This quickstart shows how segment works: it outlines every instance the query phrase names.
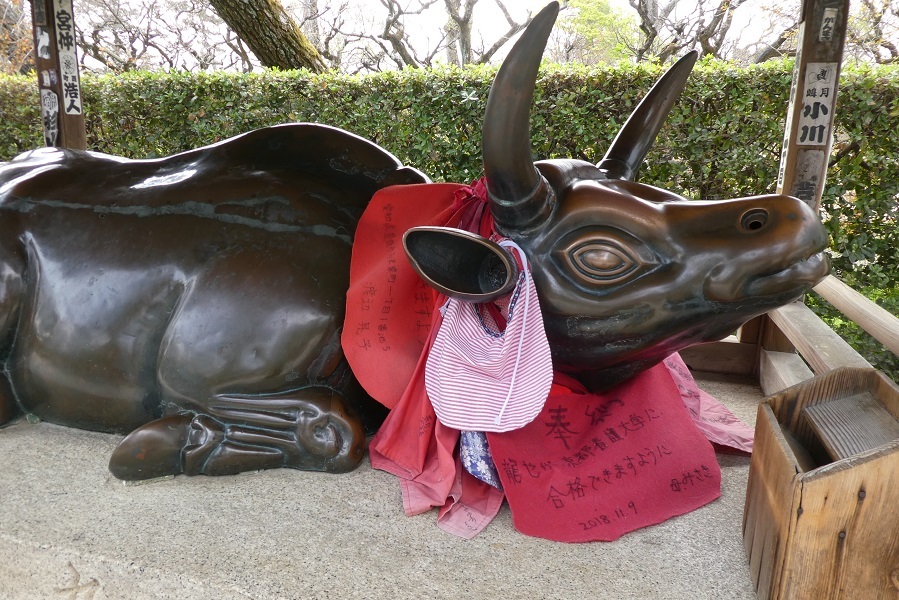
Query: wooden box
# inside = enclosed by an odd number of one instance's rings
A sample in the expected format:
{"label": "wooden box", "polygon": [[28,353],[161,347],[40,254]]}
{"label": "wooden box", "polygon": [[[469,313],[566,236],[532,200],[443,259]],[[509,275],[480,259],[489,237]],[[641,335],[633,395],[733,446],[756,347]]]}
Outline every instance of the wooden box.
{"label": "wooden box", "polygon": [[817,377],[768,397],[759,407],[743,524],[744,546],[749,559],[751,574],[759,599],[787,600],[871,600],[899,598],[899,388],[884,375],[873,369],[843,368]]}

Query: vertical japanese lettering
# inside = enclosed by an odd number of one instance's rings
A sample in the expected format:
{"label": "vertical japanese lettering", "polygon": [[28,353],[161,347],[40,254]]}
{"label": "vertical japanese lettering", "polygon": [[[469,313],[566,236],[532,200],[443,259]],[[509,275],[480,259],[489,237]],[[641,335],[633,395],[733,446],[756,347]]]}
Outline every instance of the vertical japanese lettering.
{"label": "vertical japanese lettering", "polygon": [[806,69],[802,92],[802,104],[796,136],[796,142],[800,145],[825,145],[829,143],[833,120],[833,110],[837,81],[838,63],[809,63]]}
{"label": "vertical japanese lettering", "polygon": [[74,21],[71,0],[54,0],[54,16],[56,28],[56,36],[57,48],[59,56],[60,74],[62,85],[62,104],[65,114],[72,115],[82,115],[82,103],[80,83],[74,34]]}
{"label": "vertical japanese lettering", "polygon": [[32,6],[33,22],[35,26],[45,26],[49,25],[48,20],[45,1],[41,0],[31,1]]}
{"label": "vertical japanese lettering", "polygon": [[47,146],[55,146],[57,142],[59,130],[59,102],[58,97],[52,90],[43,88],[40,90],[41,110],[45,141]]}
{"label": "vertical japanese lettering", "polygon": [[819,42],[826,43],[832,41],[840,12],[838,8],[830,7],[825,8],[818,37]]}

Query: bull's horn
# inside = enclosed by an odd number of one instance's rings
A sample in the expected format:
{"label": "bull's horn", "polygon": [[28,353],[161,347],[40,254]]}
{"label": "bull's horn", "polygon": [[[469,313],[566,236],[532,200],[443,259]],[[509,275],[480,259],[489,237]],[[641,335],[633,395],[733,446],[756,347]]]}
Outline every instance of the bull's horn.
{"label": "bull's horn", "polygon": [[637,107],[619,132],[605,156],[597,166],[604,171],[609,179],[622,179],[633,180],[638,170],[666,119],[672,107],[684,88],[688,77],[697,59],[697,52],[692,51],[681,58],[657,81]]}
{"label": "bull's horn", "polygon": [[533,164],[529,131],[529,116],[539,67],[547,41],[559,11],[559,4],[553,1],[535,16],[502,64],[491,87],[484,118],[482,149],[487,188],[492,212],[498,229],[505,232],[529,230],[546,220],[551,210],[549,187]]}

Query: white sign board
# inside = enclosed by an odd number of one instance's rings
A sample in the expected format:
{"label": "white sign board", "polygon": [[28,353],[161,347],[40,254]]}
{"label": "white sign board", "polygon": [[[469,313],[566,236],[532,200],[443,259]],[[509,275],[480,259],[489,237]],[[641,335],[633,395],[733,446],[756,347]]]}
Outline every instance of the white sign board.
{"label": "white sign board", "polygon": [[802,96],[802,111],[799,117],[799,125],[797,129],[795,142],[800,146],[825,146],[829,145],[832,126],[837,83],[838,63],[809,63],[806,68],[803,84],[798,91]]}
{"label": "white sign board", "polygon": [[82,115],[82,104],[80,83],[76,51],[74,22],[72,6],[72,0],[54,0],[54,15],[62,85],[62,104],[67,115]]}

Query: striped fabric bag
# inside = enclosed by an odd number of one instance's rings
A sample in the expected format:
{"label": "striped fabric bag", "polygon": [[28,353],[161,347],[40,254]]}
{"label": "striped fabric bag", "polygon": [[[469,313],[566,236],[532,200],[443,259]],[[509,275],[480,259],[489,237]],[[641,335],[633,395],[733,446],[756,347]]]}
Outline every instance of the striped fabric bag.
{"label": "striped fabric bag", "polygon": [[524,253],[513,241],[503,240],[499,244],[516,252],[522,265],[519,281],[510,298],[506,328],[503,332],[494,331],[481,316],[475,304],[450,298],[442,309],[443,320],[426,363],[425,376],[426,389],[438,419],[446,426],[465,431],[505,432],[520,428],[531,422],[541,411],[549,393],[553,377],[551,357],[535,288]]}

